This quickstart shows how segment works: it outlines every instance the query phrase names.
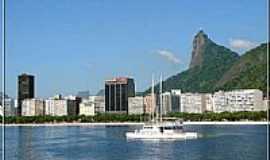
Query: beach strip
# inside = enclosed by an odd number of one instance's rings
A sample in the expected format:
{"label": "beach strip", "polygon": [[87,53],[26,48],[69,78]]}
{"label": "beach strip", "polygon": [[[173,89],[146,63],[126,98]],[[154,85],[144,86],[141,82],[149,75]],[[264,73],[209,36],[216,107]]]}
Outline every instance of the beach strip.
{"label": "beach strip", "polygon": [[[38,126],[56,126],[54,127],[61,126],[127,126],[138,125],[142,125],[145,123],[141,122],[109,122],[107,123],[37,123],[19,124],[5,124],[6,127],[19,126],[40,127]],[[269,122],[263,121],[225,121],[219,122],[221,121],[200,121],[202,122],[194,121],[189,121],[182,123],[185,125],[265,125],[269,124]]]}

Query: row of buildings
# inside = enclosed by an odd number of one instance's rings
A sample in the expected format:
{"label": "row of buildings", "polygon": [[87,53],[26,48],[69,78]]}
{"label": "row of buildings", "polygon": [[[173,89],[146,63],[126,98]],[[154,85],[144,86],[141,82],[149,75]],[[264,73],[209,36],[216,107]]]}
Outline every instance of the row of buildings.
{"label": "row of buildings", "polygon": [[163,92],[160,96],[160,94],[140,96],[136,96],[135,91],[135,84],[133,78],[120,77],[105,81],[105,91],[104,95],[98,96],[71,96],[63,97],[59,95],[46,99],[35,98],[34,93],[34,76],[23,74],[18,77],[18,99],[14,100],[8,97],[4,99],[5,105],[5,115],[9,116],[14,115],[24,116],[47,115],[55,116],[72,115],[93,115],[106,112],[109,113],[134,114],[152,113],[157,112],[165,115],[171,112],[204,113],[202,112],[222,112],[229,111],[227,112],[246,111],[262,111],[267,109],[266,100],[264,100],[262,91],[255,89],[245,89],[229,91],[219,91],[212,94],[210,93],[182,93],[181,90],[176,89],[169,92]]}

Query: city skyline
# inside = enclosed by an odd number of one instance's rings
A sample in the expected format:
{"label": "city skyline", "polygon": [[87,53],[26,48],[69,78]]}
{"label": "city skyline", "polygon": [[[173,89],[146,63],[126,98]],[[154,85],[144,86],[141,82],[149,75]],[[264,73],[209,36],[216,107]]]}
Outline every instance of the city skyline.
{"label": "city skyline", "polygon": [[[57,93],[70,94],[75,94],[79,91],[90,90],[91,94],[96,94],[98,90],[104,88],[104,81],[113,77],[122,76],[129,76],[135,78],[137,91],[144,91],[151,83],[151,73],[157,74],[161,73],[167,77],[187,69],[191,55],[192,38],[201,28],[213,39],[220,44],[241,53],[266,41],[266,1],[252,2],[247,1],[237,2],[232,1],[220,2],[197,2],[196,7],[187,1],[180,2],[174,1],[167,3],[159,1],[144,1],[129,2],[119,1],[114,3],[107,1],[84,1],[80,3],[69,1],[54,2],[50,1],[37,2],[29,0],[29,1],[8,1],[7,6],[7,69],[7,82],[6,93],[13,97],[17,97],[16,81],[19,74],[26,72],[36,77],[36,97],[48,97]],[[159,71],[155,67],[159,65]]]}

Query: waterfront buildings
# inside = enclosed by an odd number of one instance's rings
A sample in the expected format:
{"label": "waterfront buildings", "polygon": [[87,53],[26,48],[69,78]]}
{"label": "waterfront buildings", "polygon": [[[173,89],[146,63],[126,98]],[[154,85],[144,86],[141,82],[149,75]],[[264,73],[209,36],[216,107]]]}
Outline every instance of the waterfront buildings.
{"label": "waterfront buildings", "polygon": [[105,111],[105,107],[104,96],[89,96],[88,99],[83,99],[81,103],[80,104],[80,115],[95,115],[97,113],[104,113]]}
{"label": "waterfront buildings", "polygon": [[25,99],[34,98],[34,77],[33,75],[29,75],[24,73],[24,74],[18,76],[18,104],[17,113],[20,117],[22,110],[22,101]]}
{"label": "waterfront buildings", "polygon": [[156,95],[152,96],[153,95],[149,94],[145,96],[144,97],[144,101],[143,99],[144,103],[144,113],[150,114],[155,112],[157,103],[157,97]]}
{"label": "waterfront buildings", "polygon": [[78,110],[77,108],[78,102],[76,100],[72,99],[65,99],[60,95],[57,96],[49,99],[48,98],[45,102],[45,114],[47,115],[56,116],[73,115],[77,115]]}
{"label": "waterfront buildings", "polygon": [[202,96],[202,111],[207,112],[211,112],[215,111],[213,109],[213,98],[212,94],[208,93],[203,93]]}
{"label": "waterfront buildings", "polygon": [[219,92],[215,92],[213,95],[213,111],[216,112],[221,113],[219,112],[231,111],[230,108],[227,108],[228,105],[227,98],[224,91],[217,91]]}
{"label": "waterfront buildings", "polygon": [[5,98],[4,103],[5,101],[5,116],[15,116],[16,115],[15,100],[11,98]]}
{"label": "waterfront buildings", "polygon": [[[162,110],[162,113],[164,115],[165,115],[171,112],[172,108],[172,99],[171,92],[165,92],[163,93],[162,94],[162,109],[159,107],[159,112],[157,113],[161,113]],[[161,104],[158,105],[160,106]]]}
{"label": "waterfront buildings", "polygon": [[[158,110],[160,114],[161,110],[162,112],[162,114],[165,115],[171,112],[180,112],[181,110],[181,91],[182,90],[174,89],[173,90],[162,93],[162,97],[158,97],[159,99],[162,98],[162,103],[157,106],[159,106]],[[162,105],[162,109],[160,108],[161,104]],[[158,100],[158,103],[160,103],[160,100]]]}
{"label": "waterfront buildings", "polygon": [[44,115],[45,110],[44,109],[44,100],[40,99],[36,99],[35,98],[31,99],[25,99],[22,101],[21,108],[22,106],[21,115],[24,116],[37,116]]}
{"label": "waterfront buildings", "polygon": [[93,116],[95,115],[95,105],[94,101],[87,99],[83,99],[79,106],[80,106],[80,113],[79,113],[80,115]]}
{"label": "waterfront buildings", "polygon": [[182,112],[193,113],[201,113],[203,112],[202,108],[203,110],[202,104],[203,106],[202,95],[203,94],[197,93],[182,93],[181,96],[181,110]]}
{"label": "waterfront buildings", "polygon": [[213,98],[213,104],[214,112],[222,112],[229,111],[227,112],[247,111],[261,111],[266,110],[266,106],[263,102],[263,92],[257,89],[241,89],[239,90],[235,90],[226,92],[222,91],[221,91],[214,93]]}
{"label": "waterfront buildings", "polygon": [[143,114],[144,112],[144,98],[141,96],[138,96],[134,97],[129,97],[128,100],[128,113],[129,115],[136,114]]}
{"label": "waterfront buildings", "polygon": [[[18,75],[18,98],[15,100],[6,96],[5,99],[5,116],[21,115],[25,116],[44,115],[51,115],[55,116],[84,114],[85,115],[94,115],[97,113],[114,113],[137,114],[151,114],[155,112],[159,112],[162,104],[162,114],[166,115],[171,112],[203,113],[204,112],[219,112],[256,111],[263,111],[267,109],[267,104],[265,99],[264,101],[262,91],[255,89],[243,89],[228,91],[220,91],[213,93],[182,93],[180,89],[173,89],[170,91],[164,92],[160,95],[152,95],[150,94],[143,97],[135,96],[135,86],[133,78],[124,77],[120,77],[105,81],[105,90],[98,96],[89,96],[89,91],[77,94],[81,97],[75,96],[69,96],[62,98],[62,96],[58,95],[52,98],[45,100],[34,98],[34,76],[26,74]],[[160,103],[160,98],[162,98],[162,103]],[[3,113],[3,108],[0,109]],[[0,100],[0,106],[2,103]]]}
{"label": "waterfront buildings", "polygon": [[95,107],[95,113],[104,113],[105,111],[105,97],[103,96],[91,96],[93,99]]}
{"label": "waterfront buildings", "polygon": [[171,102],[172,106],[171,107],[171,112],[181,112],[181,90],[179,89],[174,89],[172,90],[171,91]]}
{"label": "waterfront buildings", "polygon": [[[1,113],[4,114],[3,111],[5,111],[5,116],[12,116],[16,115],[15,100],[12,98],[6,95],[4,97],[4,101],[2,102],[2,94],[0,91],[0,97],[1,95],[0,99]],[[1,107],[5,106],[5,109]],[[4,102],[5,105],[3,105],[3,103]]]}
{"label": "waterfront buildings", "polygon": [[4,115],[3,112],[3,108],[1,104],[0,107],[0,115],[3,116]]}
{"label": "waterfront buildings", "polygon": [[131,78],[123,77],[119,77],[111,80],[106,80],[105,83],[105,111],[111,113],[128,113],[128,98],[130,97],[134,97],[135,95],[135,87],[134,80]]}
{"label": "waterfront buildings", "polygon": [[83,98],[76,96],[70,95],[65,97],[64,98],[64,99],[71,100],[72,100],[73,103],[75,103],[75,114],[78,115],[79,113],[79,104],[81,103],[82,99]]}

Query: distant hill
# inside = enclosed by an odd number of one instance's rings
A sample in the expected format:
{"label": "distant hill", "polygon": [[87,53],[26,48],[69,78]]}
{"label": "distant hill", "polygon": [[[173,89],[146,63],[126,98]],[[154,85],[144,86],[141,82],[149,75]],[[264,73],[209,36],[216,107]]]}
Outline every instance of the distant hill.
{"label": "distant hill", "polygon": [[101,90],[100,89],[96,95],[97,96],[105,96],[105,91],[106,90],[102,89]]}
{"label": "distant hill", "polygon": [[[201,30],[195,35],[193,42],[192,57],[191,62],[189,66],[189,69],[171,77],[170,77],[163,82],[163,91],[168,91],[172,89],[180,89],[184,92],[213,92],[216,88],[216,83],[218,82],[225,72],[227,72],[235,62],[239,59],[239,55],[229,49],[219,45],[215,43]],[[149,87],[145,92],[145,94],[151,92]],[[155,86],[156,92],[159,86]]]}
{"label": "distant hill", "polygon": [[259,89],[265,92],[266,94],[267,80],[267,44],[265,43],[255,48],[250,50],[240,57],[240,59],[235,62],[232,66],[221,78],[216,85],[217,89],[229,90],[233,89],[237,89],[254,88]]}

